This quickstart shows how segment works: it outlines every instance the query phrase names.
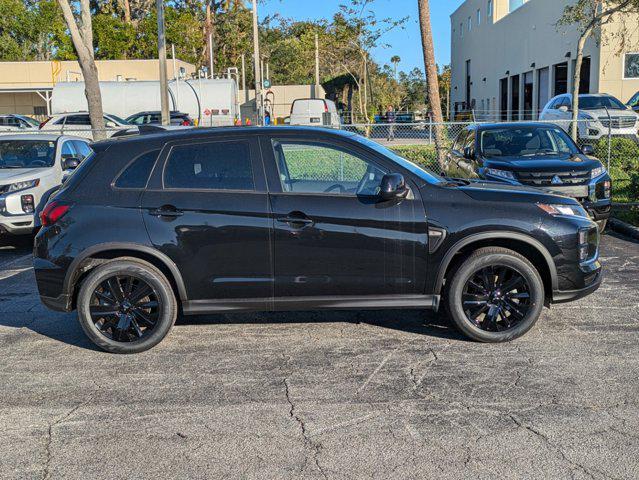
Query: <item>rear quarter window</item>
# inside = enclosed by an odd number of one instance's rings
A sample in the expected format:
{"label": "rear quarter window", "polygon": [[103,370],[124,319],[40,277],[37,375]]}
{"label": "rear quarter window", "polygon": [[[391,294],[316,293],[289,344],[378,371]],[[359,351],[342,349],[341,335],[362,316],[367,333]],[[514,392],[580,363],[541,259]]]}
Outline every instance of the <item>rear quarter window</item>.
{"label": "rear quarter window", "polygon": [[129,189],[142,189],[146,187],[148,180],[159,154],[160,150],[154,150],[142,154],[135,158],[119,175],[115,180],[114,185],[116,188]]}

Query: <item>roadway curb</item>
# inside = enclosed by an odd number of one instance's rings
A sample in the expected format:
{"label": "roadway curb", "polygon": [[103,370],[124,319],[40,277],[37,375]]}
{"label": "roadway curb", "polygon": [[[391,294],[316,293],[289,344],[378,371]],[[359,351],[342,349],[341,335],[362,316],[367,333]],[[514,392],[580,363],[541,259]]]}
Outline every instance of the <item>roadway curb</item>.
{"label": "roadway curb", "polygon": [[616,232],[632,238],[639,241],[639,228],[615,218],[610,218],[609,222],[609,226],[612,230]]}

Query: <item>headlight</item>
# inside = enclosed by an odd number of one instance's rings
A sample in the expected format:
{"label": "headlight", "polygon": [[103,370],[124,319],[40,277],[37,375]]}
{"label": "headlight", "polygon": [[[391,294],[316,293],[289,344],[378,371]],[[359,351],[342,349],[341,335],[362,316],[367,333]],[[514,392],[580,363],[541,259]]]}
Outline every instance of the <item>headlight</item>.
{"label": "headlight", "polygon": [[591,172],[591,179],[597,178],[598,177],[604,174],[606,171],[605,167],[601,166],[600,167],[594,168]]}
{"label": "headlight", "polygon": [[12,184],[8,186],[7,192],[13,192],[27,189],[37,187],[39,184],[40,179],[35,179],[33,180],[18,182]]}
{"label": "headlight", "polygon": [[588,217],[587,213],[580,205],[549,204],[537,204],[537,206],[546,212],[552,215],[578,216],[583,217]]}
{"label": "headlight", "polygon": [[505,179],[512,180],[516,180],[515,176],[514,176],[513,172],[509,171],[490,168],[486,168],[484,171],[484,175],[489,175]]}

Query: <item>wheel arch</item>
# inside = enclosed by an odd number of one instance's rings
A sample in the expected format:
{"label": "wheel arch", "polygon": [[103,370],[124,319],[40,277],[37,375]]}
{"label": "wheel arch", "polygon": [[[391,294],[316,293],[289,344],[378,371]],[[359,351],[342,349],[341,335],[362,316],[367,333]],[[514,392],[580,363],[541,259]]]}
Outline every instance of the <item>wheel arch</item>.
{"label": "wheel arch", "polygon": [[121,243],[107,243],[95,245],[84,250],[71,263],[65,277],[64,286],[64,292],[68,295],[74,306],[81,281],[92,269],[108,260],[124,257],[130,257],[147,262],[158,268],[167,278],[179,300],[183,302],[188,300],[186,289],[182,276],[176,264],[167,256],[153,247],[132,243]]}
{"label": "wheel arch", "polygon": [[557,272],[553,258],[545,246],[537,240],[525,234],[514,232],[494,231],[496,232],[484,232],[468,236],[458,241],[447,251],[442,260],[436,277],[434,293],[441,294],[446,276],[455,263],[455,259],[462,255],[461,259],[480,248],[490,246],[499,246],[507,248],[522,254],[528,258],[531,254],[535,258],[530,259],[541,275],[548,298],[552,298],[553,291],[557,290],[558,282]]}

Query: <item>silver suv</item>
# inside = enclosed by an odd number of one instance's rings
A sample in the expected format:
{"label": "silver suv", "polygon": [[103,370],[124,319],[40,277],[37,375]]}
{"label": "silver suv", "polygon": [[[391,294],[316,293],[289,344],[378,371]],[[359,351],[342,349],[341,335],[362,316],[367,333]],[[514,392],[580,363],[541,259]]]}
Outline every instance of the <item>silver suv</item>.
{"label": "silver suv", "polygon": [[[630,136],[637,137],[639,126],[639,115],[613,96],[606,94],[584,94],[579,96],[578,134],[581,140],[596,140],[610,133],[614,136]],[[562,94],[551,99],[545,107],[540,116],[540,120],[552,121],[569,132],[572,116],[572,94]]]}

